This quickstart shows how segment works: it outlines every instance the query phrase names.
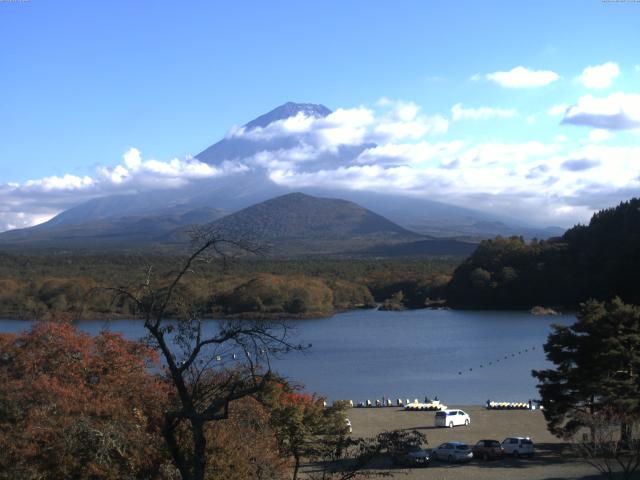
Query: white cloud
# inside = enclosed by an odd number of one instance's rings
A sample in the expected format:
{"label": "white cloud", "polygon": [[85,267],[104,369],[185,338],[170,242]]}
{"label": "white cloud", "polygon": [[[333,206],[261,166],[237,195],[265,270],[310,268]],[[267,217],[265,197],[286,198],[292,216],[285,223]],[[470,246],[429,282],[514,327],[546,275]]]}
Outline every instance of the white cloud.
{"label": "white cloud", "polygon": [[0,231],[30,227],[45,222],[54,216],[58,212],[52,211],[43,213],[41,212],[29,212],[17,210],[9,210],[0,207]]}
{"label": "white cloud", "polygon": [[610,131],[603,129],[594,129],[590,131],[589,136],[589,140],[592,142],[601,142],[606,140],[610,138],[612,136],[611,135]]}
{"label": "white cloud", "polygon": [[381,121],[373,130],[373,134],[366,140],[375,142],[384,141],[394,141],[406,139],[412,140],[416,140],[428,135],[434,135],[446,133],[448,129],[449,124],[447,120],[440,116],[423,116],[408,120],[396,120],[390,119]]}
{"label": "white cloud", "polygon": [[581,97],[576,104],[568,108],[562,121],[562,123],[589,126],[595,128],[617,130],[623,130],[640,128],[640,94],[631,94],[620,92],[615,92],[606,97],[602,98],[595,97],[590,94]]}
{"label": "white cloud", "polygon": [[[311,129],[317,118],[312,116],[308,116],[300,111],[297,115],[281,120],[274,121],[265,127],[257,127],[249,129],[242,127],[234,126],[228,133],[226,137],[229,138],[238,137],[256,141],[265,140],[269,140],[286,136],[305,133]],[[358,123],[369,121],[372,113],[365,109],[350,109],[352,110],[346,115],[352,119],[358,119]],[[333,117],[330,122],[335,124],[335,120],[345,116],[344,111],[339,110],[332,113]]]}
{"label": "white cloud", "polygon": [[[412,102],[382,98],[376,103],[385,110],[374,112],[369,110],[370,115],[367,122],[358,125],[362,132],[362,136],[358,137],[357,141],[349,144],[373,142],[379,143],[402,140],[416,140],[429,135],[436,135],[444,133],[448,130],[448,121],[440,115],[427,115],[421,114],[421,107]],[[353,129],[354,120],[345,114],[339,120],[334,122],[334,128],[339,131]],[[317,124],[322,128],[323,123],[320,119]],[[332,114],[325,118],[329,120]],[[350,111],[345,109],[345,113]]]}
{"label": "white cloud", "polygon": [[351,109],[338,109],[326,117],[322,118],[314,119],[305,131],[313,135],[327,148],[335,148],[341,145],[355,145],[363,143],[365,140],[370,126],[375,124],[374,111],[362,107]]}
{"label": "white cloud", "polygon": [[192,180],[213,177],[242,171],[245,167],[240,164],[224,162],[219,166],[212,166],[190,157],[183,159],[175,158],[169,161],[162,161],[154,159],[142,160],[140,152],[135,148],[131,148],[123,155],[124,165],[120,164],[113,167],[98,167],[98,176],[96,180],[85,177],[95,185],[103,187],[108,185],[117,186],[132,185],[136,187],[148,186],[173,188],[185,185]]}
{"label": "white cloud", "polygon": [[11,182],[0,186],[0,231],[12,228],[22,228],[38,224],[51,218],[65,209],[92,198],[112,194],[137,192],[150,189],[178,188],[198,179],[217,177],[245,171],[247,167],[239,162],[224,162],[219,166],[212,166],[191,158],[170,160],[166,162],[153,159],[142,160],[140,152],[132,147],[123,156],[123,163],[112,167],[98,167],[95,176],[78,176],[68,174],[29,180],[22,183]]}
{"label": "white cloud", "polygon": [[490,73],[486,75],[487,80],[491,81],[501,86],[509,88],[531,88],[545,86],[550,84],[556,81],[560,78],[558,74],[552,71],[546,70],[531,70],[522,66],[518,66],[509,71],[501,71]]}
{"label": "white cloud", "polygon": [[[474,146],[466,146],[460,141],[435,143],[422,142],[418,144],[390,144],[369,149],[360,154],[357,161],[360,165],[340,166],[333,169],[326,168],[313,172],[299,172],[294,169],[282,170],[271,172],[271,177],[274,181],[290,186],[320,186],[356,189],[370,189],[383,188],[388,191],[416,193],[427,190],[431,193],[448,193],[464,191],[468,188],[470,192],[487,188],[492,189],[508,189],[513,180],[508,176],[515,162],[529,162],[553,153],[556,148],[536,142],[529,142],[522,144],[509,144],[491,143]],[[438,190],[432,190],[437,185]]]}
{"label": "white cloud", "polygon": [[600,145],[587,145],[574,150],[556,143],[549,145],[538,142],[515,144],[490,143],[475,145],[467,145],[461,142],[422,143],[413,145],[395,144],[369,149],[360,155],[357,164],[325,167],[315,171],[300,171],[293,168],[270,171],[270,178],[277,183],[293,188],[316,187],[379,191],[439,199],[467,207],[489,210],[503,209],[513,215],[521,215],[534,222],[569,226],[577,221],[586,221],[594,210],[612,205],[630,196],[640,185],[639,177],[629,173],[640,171],[640,147],[611,147]]}
{"label": "white cloud", "polygon": [[456,121],[468,119],[475,120],[497,118],[511,118],[517,116],[517,111],[514,109],[508,109],[487,107],[471,108],[464,108],[461,103],[457,103],[451,108],[452,120]]}
{"label": "white cloud", "polygon": [[568,105],[564,104],[558,104],[549,108],[547,112],[549,116],[560,116],[564,115],[568,107]]}
{"label": "white cloud", "polygon": [[407,139],[417,140],[427,135],[435,135],[445,133],[448,129],[448,121],[440,115],[425,115],[420,113],[421,107],[412,102],[396,101],[383,98],[376,103],[380,110],[375,111],[369,108],[361,107],[345,109],[340,108],[325,117],[320,118],[307,116],[302,112],[294,117],[273,122],[267,126],[250,129],[235,126],[229,133],[226,138],[243,138],[256,141],[268,141],[297,135],[300,142],[325,150],[334,150],[341,146],[359,145],[365,143],[380,143]]}
{"label": "white cloud", "polygon": [[47,192],[52,191],[66,191],[85,190],[89,189],[95,185],[95,181],[90,176],[79,177],[74,175],[66,174],[63,177],[53,176],[35,180],[29,180],[24,183],[23,187],[28,190],[39,190]]}
{"label": "white cloud", "polygon": [[578,78],[578,81],[582,83],[586,88],[599,89],[610,87],[613,82],[613,80],[619,76],[620,72],[619,66],[614,62],[607,62],[601,65],[591,66],[586,67]]}
{"label": "white cloud", "polygon": [[450,159],[463,150],[464,143],[460,141],[442,142],[432,143],[425,141],[415,143],[391,143],[366,149],[358,155],[354,162],[360,164],[391,165],[401,165],[405,164],[420,165],[427,165],[430,161],[433,165],[437,165],[444,159]]}
{"label": "white cloud", "polygon": [[138,149],[134,148],[130,148],[123,156],[124,162],[126,167],[133,170],[137,169],[142,165],[141,153]]}

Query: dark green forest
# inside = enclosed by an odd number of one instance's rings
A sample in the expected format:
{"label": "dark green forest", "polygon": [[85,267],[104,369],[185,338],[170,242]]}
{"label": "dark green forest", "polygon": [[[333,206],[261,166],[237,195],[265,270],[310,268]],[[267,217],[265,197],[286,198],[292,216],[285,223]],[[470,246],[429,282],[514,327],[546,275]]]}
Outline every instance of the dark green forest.
{"label": "dark green forest", "polygon": [[472,255],[456,269],[447,289],[446,297],[449,305],[460,308],[501,308],[528,309],[538,305],[573,309],[590,298],[605,300],[618,296],[628,303],[640,304],[640,199],[634,198],[613,208],[603,210],[593,215],[588,225],[578,225],[567,231],[563,236],[543,241],[526,242],[520,237],[500,238],[483,241]]}

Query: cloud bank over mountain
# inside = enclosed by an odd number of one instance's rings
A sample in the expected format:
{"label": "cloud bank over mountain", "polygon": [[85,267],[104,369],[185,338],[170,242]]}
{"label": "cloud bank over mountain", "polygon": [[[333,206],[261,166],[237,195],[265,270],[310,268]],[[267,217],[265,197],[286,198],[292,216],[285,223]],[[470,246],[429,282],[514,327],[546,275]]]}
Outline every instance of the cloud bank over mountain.
{"label": "cloud bank over mountain", "polygon": [[200,179],[219,177],[240,173],[247,169],[244,165],[234,162],[225,162],[219,166],[212,166],[193,158],[175,159],[168,161],[161,161],[154,159],[143,160],[139,149],[131,148],[123,155],[122,162],[113,167],[103,166],[97,167],[94,175],[77,176],[69,174],[47,177],[22,183],[11,183],[0,185],[0,231],[31,226],[46,221],[61,211],[90,199],[111,194],[124,194],[156,189],[173,189],[186,186],[192,181]]}
{"label": "cloud bank over mountain", "polygon": [[[637,194],[640,187],[640,93],[606,92],[600,95],[582,94],[573,101],[537,105],[537,110],[525,111],[510,105],[469,105],[459,101],[442,113],[409,101],[382,98],[374,104],[331,110],[317,104],[284,104],[275,118],[265,115],[245,125],[231,127],[224,140],[224,159],[214,162],[191,157],[169,160],[145,159],[137,148],[130,148],[116,166],[99,166],[89,175],[66,174],[0,185],[0,230],[30,226],[46,220],[65,209],[92,198],[115,194],[127,194],[161,189],[176,190],[211,178],[237,183],[248,176],[264,178],[291,189],[310,188],[340,189],[400,194],[524,218],[534,224],[567,226],[588,219],[592,212]],[[510,89],[543,87],[565,79],[553,71],[518,68],[484,75],[484,80]],[[592,88],[609,87],[620,73],[616,63],[584,68],[579,81]],[[528,138],[506,139],[499,134],[506,125],[526,121]],[[482,123],[493,135],[473,136],[465,130]],[[548,128],[532,128],[538,118],[551,123]]]}

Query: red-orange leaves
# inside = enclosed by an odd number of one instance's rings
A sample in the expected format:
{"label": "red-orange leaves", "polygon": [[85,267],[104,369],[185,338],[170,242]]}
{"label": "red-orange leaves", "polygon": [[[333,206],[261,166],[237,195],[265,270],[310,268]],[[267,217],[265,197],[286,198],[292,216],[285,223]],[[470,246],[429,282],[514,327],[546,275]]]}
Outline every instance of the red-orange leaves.
{"label": "red-orange leaves", "polygon": [[61,323],[37,323],[31,330],[19,335],[0,335],[0,458],[0,478],[83,478],[112,479],[144,476],[153,477],[164,461],[163,440],[159,433],[160,416],[167,399],[167,388],[161,380],[149,373],[148,364],[157,360],[155,352],[142,344],[125,340],[120,335],[104,332],[95,337],[79,332],[72,325]]}

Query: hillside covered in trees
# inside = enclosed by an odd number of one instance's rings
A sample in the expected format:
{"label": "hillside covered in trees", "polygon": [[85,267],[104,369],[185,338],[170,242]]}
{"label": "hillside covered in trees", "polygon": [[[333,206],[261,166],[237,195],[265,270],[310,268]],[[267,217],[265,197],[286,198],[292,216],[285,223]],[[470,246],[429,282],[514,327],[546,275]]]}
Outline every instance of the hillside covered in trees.
{"label": "hillside covered in trees", "polygon": [[[276,316],[299,318],[330,315],[338,311],[374,307],[378,302],[395,309],[424,307],[428,299],[440,298],[453,270],[460,260],[456,258],[435,257],[419,259],[307,260],[237,259],[226,263],[221,260],[200,263],[194,267],[194,274],[180,286],[180,295],[195,310],[208,317],[238,316],[270,318]],[[0,253],[0,317],[27,319],[133,317],[133,306],[122,299],[114,301],[113,294],[104,288],[137,285],[143,282],[149,269],[161,276],[175,272],[183,258],[176,255],[143,255],[106,253],[100,254],[63,253],[51,254],[24,254]]]}
{"label": "hillside covered in trees", "polygon": [[563,236],[543,241],[533,241],[526,243],[521,237],[501,238],[483,241],[474,253],[456,269],[447,289],[447,299],[450,306],[462,308],[529,308],[538,305],[572,308],[590,298],[606,300],[618,296],[630,303],[640,303],[640,291],[637,287],[640,283],[640,198],[634,198],[613,208],[603,210],[593,215],[589,225],[578,225],[567,231]]}

